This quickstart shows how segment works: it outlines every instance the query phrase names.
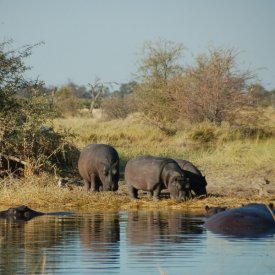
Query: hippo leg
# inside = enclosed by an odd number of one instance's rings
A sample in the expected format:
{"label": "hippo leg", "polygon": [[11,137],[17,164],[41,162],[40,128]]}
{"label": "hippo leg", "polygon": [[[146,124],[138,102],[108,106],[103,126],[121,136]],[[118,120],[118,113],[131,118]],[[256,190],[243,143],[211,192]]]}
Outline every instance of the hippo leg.
{"label": "hippo leg", "polygon": [[138,191],[137,189],[130,185],[128,187],[129,194],[132,199],[137,199]]}
{"label": "hippo leg", "polygon": [[93,173],[91,176],[91,180],[90,191],[93,192],[98,192],[99,190],[99,186],[98,181],[95,175]]}
{"label": "hippo leg", "polygon": [[147,191],[147,196],[150,198],[152,198],[153,194],[153,191]]}
{"label": "hippo leg", "polygon": [[153,198],[156,202],[157,201],[159,200],[159,196],[161,191],[161,187],[159,184],[153,191]]}
{"label": "hippo leg", "polygon": [[91,187],[91,183],[84,179],[84,187],[87,192],[89,191]]}

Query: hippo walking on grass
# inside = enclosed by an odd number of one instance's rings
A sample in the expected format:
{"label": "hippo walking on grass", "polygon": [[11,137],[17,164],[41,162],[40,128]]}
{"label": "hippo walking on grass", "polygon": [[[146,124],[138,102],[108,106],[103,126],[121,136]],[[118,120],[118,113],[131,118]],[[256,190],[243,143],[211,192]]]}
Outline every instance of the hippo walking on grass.
{"label": "hippo walking on grass", "polygon": [[119,157],[117,152],[112,146],[104,144],[90,144],[84,148],[79,157],[78,166],[79,172],[84,181],[84,185],[87,191],[98,191],[102,190],[107,191],[117,191],[118,187],[119,175]]}
{"label": "hippo walking on grass", "polygon": [[197,196],[206,195],[207,195],[207,193],[206,189],[207,183],[205,178],[200,171],[195,165],[190,162],[186,160],[179,159],[175,159],[175,160],[184,172],[185,175],[187,180],[190,184],[190,188]]}
{"label": "hippo walking on grass", "polygon": [[126,165],[125,170],[125,180],[128,185],[129,193],[130,197],[136,199],[138,194],[138,190],[148,191],[153,194],[154,199],[159,199],[159,196],[162,189],[168,189],[171,198],[179,200],[184,199],[189,196],[189,187],[185,181],[185,177],[183,172],[177,163],[172,159],[162,157],[146,156],[140,156],[130,160]]}
{"label": "hippo walking on grass", "polygon": [[275,233],[275,211],[272,204],[269,205],[253,203],[251,203],[241,207],[227,210],[223,209],[216,208],[213,212],[211,207],[206,208],[209,215],[211,210],[213,214],[210,218],[208,218],[204,225],[205,228],[215,233],[229,235],[239,237],[259,237],[264,236]]}

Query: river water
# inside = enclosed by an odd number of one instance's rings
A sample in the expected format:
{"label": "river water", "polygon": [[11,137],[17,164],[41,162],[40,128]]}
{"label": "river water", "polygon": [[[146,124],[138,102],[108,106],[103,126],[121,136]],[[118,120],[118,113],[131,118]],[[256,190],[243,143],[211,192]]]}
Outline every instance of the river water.
{"label": "river water", "polygon": [[18,223],[0,219],[0,274],[97,274],[162,274],[207,274],[212,275],[219,274],[223,275],[230,274],[275,274],[275,235],[262,238],[251,239],[228,237],[214,234],[204,229],[203,224],[205,220],[204,216],[175,211],[164,212],[154,211],[141,212],[129,212],[76,214],[65,216],[43,216],[35,218],[27,222]]}

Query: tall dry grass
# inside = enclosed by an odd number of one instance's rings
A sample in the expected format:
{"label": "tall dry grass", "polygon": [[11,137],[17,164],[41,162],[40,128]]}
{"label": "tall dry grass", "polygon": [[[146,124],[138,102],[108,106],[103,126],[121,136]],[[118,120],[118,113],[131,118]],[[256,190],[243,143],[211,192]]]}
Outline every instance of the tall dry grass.
{"label": "tall dry grass", "polygon": [[[149,154],[159,156],[166,156],[186,159],[194,163],[206,175],[210,197],[202,200],[196,199],[181,203],[168,199],[164,199],[156,202],[144,196],[139,201],[131,201],[128,197],[126,188],[123,182],[119,182],[119,192],[115,194],[108,192],[92,194],[84,192],[81,187],[61,188],[57,187],[57,180],[54,176],[46,174],[30,175],[22,179],[6,178],[0,180],[0,188],[1,208],[24,204],[37,210],[68,210],[85,211],[105,210],[170,209],[178,209],[203,211],[205,204],[235,206],[250,201],[275,202],[275,196],[266,192],[261,195],[257,188],[262,188],[266,180],[272,188],[275,184],[275,136],[259,136],[255,135],[247,137],[241,136],[239,130],[228,125],[217,127],[208,124],[192,125],[182,121],[176,135],[167,135],[155,127],[144,124],[137,115],[132,115],[124,119],[106,121],[85,117],[60,118],[54,122],[54,127],[66,129],[75,134],[74,143],[80,149],[90,143],[105,143],[113,145],[117,150],[121,159],[121,172],[129,159],[138,155]],[[255,186],[253,193],[245,193],[249,188]],[[270,127],[264,128],[270,131],[273,125],[270,121]],[[275,122],[275,117],[271,111],[272,117]],[[242,193],[238,193],[241,185]]]}
{"label": "tall dry grass", "polygon": [[[123,120],[121,119],[109,121],[98,120],[90,118],[76,117],[55,120],[55,127],[60,127],[71,130],[76,136],[75,143],[80,150],[89,143],[106,143],[112,145],[117,149],[122,160],[122,166],[129,159],[138,155],[149,154],[159,156],[166,156],[187,159],[194,162],[201,167],[212,167],[218,169],[224,169],[227,167],[234,167],[235,170],[245,170],[261,169],[268,166],[272,167],[275,162],[275,125],[272,129],[272,120],[269,127],[259,129],[259,135],[265,130],[267,135],[258,136],[256,129],[251,136],[244,137],[240,129],[225,124],[219,127],[204,123],[196,125],[190,125],[186,124],[182,125],[175,135],[170,136],[162,132],[156,127],[146,125],[139,119],[138,115],[133,115]],[[273,137],[270,133],[274,133]]]}

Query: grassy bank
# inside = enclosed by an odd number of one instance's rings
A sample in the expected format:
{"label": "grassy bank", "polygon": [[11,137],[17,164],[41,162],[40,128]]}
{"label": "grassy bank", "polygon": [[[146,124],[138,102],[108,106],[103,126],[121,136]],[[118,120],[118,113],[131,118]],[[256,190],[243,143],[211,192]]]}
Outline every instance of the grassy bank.
{"label": "grassy bank", "polygon": [[[163,199],[158,202],[153,201],[144,196],[139,201],[132,201],[128,198],[127,189],[123,182],[119,183],[119,192],[115,194],[108,192],[89,194],[83,191],[81,187],[74,186],[63,188],[57,187],[57,178],[46,174],[29,176],[23,179],[6,178],[0,180],[0,203],[2,208],[21,204],[25,204],[32,208],[45,211],[52,210],[71,210],[83,212],[101,210],[169,209],[177,209],[199,211],[203,211],[205,205],[227,205],[233,207],[250,201],[275,202],[275,138],[270,135],[262,136],[263,128],[258,132],[253,130],[253,135],[248,132],[247,137],[243,136],[242,129],[231,128],[227,125],[216,127],[207,124],[195,125],[183,124],[175,135],[167,135],[155,127],[143,124],[137,116],[131,116],[124,120],[102,121],[89,118],[68,118],[55,120],[54,128],[64,128],[75,134],[74,143],[79,149],[90,143],[105,143],[113,145],[117,150],[121,159],[121,170],[123,171],[125,164],[129,159],[138,155],[149,154],[159,156],[177,157],[189,160],[199,167],[202,172],[206,175],[210,197],[203,199],[195,199],[190,201],[178,203],[169,199]],[[267,133],[273,128],[269,127]]]}
{"label": "grassy bank", "polygon": [[1,210],[18,205],[27,205],[33,209],[43,211],[74,211],[79,212],[108,211],[119,211],[150,210],[177,210],[197,212],[203,213],[205,205],[234,207],[251,202],[259,202],[268,203],[272,201],[275,202],[275,196],[264,196],[254,195],[249,197],[233,196],[223,196],[211,194],[209,197],[200,199],[198,198],[186,201],[180,202],[165,198],[163,198],[159,201],[155,201],[150,198],[147,198],[146,194],[140,194],[141,199],[134,201],[129,199],[126,186],[120,181],[120,190],[116,193],[111,192],[91,193],[87,193],[80,187],[74,186],[70,188],[59,188],[56,184],[55,178],[44,175],[40,175],[39,177],[35,176],[19,181],[14,179],[5,181],[5,185],[1,186]]}

